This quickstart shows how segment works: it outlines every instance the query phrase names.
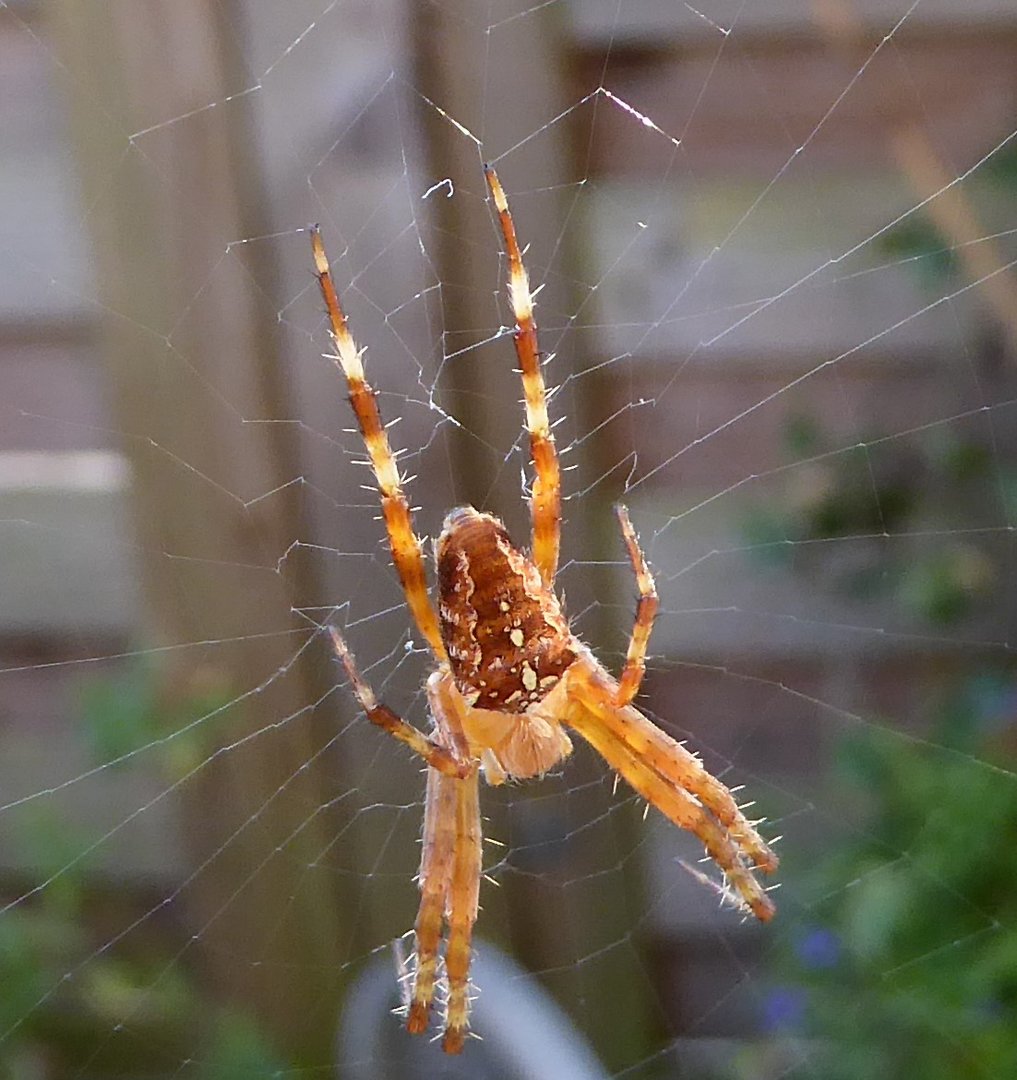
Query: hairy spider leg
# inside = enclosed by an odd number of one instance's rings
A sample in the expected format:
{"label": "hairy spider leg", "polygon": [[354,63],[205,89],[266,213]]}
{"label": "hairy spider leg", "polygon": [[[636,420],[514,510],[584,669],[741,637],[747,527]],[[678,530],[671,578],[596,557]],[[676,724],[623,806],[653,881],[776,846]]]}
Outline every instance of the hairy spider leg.
{"label": "hairy spider leg", "polygon": [[454,864],[448,894],[448,936],[446,948],[446,971],[448,982],[443,1048],[446,1053],[456,1054],[462,1051],[467,1033],[470,1007],[469,986],[472,934],[478,911],[482,843],[479,798],[479,772],[474,771],[470,776],[453,784],[455,791],[455,819]]}
{"label": "hairy spider leg", "polygon": [[658,598],[654,580],[646,562],[625,506],[618,504],[615,509],[635,576],[639,595],[634,625],[631,636],[615,702],[618,706],[628,705],[636,696],[645,672],[645,659],[648,643],[658,608]]}
{"label": "hairy spider leg", "polygon": [[[482,867],[482,845],[479,797],[479,768],[466,778],[447,785],[454,790],[451,805],[445,795],[428,802],[425,814],[425,850],[429,833],[431,815],[443,815],[443,822],[434,826],[441,836],[448,830],[453,835],[451,863],[443,866],[444,912],[448,925],[445,962],[448,992],[445,1008],[443,1049],[449,1054],[462,1051],[469,1026],[469,976],[473,927],[477,918]],[[435,738],[476,763],[476,753],[466,734],[467,709],[447,667],[432,673],[427,682],[427,696],[436,727]],[[434,986],[434,968],[440,933],[440,916],[435,924],[430,908],[436,901],[426,894],[422,883],[422,899],[417,925],[426,931],[423,939],[418,935],[418,973],[423,972],[425,981],[415,985],[411,1015],[418,1024],[425,1025]],[[440,887],[436,881],[431,891],[436,895]],[[421,864],[422,882],[427,854]]]}
{"label": "hairy spider leg", "polygon": [[419,1034],[426,1031],[436,982],[437,965],[449,887],[455,858],[457,785],[451,778],[433,769],[428,769],[423,830],[423,842],[419,875],[420,903],[415,924],[416,966],[407,1026],[409,1032]]}
{"label": "hairy spider leg", "polygon": [[366,380],[362,360],[363,350],[358,347],[349,331],[347,321],[334,285],[319,229],[315,225],[310,231],[317,276],[329,319],[332,338],[336,348],[336,359],[346,379],[350,401],[362,435],[380,491],[381,504],[393,560],[414,620],[440,662],[447,659],[436,614],[428,592],[421,543],[414,531],[410,508],[404,493],[395,458],[379,413],[375,392]]}
{"label": "hairy spider leg", "polygon": [[636,792],[678,826],[695,834],[703,844],[707,853],[723,871],[731,888],[743,904],[761,921],[768,921],[775,912],[775,907],[746,864],[742,855],[715,817],[683,788],[676,786],[649,766],[619,738],[600,722],[599,717],[580,706],[571,710],[568,722]]}
{"label": "hairy spider leg", "polygon": [[447,1053],[461,1052],[468,1029],[469,1006],[468,981],[473,926],[477,917],[481,868],[481,831],[479,801],[479,775],[476,762],[461,755],[467,743],[459,718],[447,707],[457,699],[449,694],[440,673],[428,683],[428,694],[435,723],[435,737],[430,740],[377,700],[371,688],[360,673],[350,650],[338,628],[329,627],[335,652],[344,665],[355,695],[370,720],[419,754],[428,764],[423,834],[423,847],[419,876],[421,899],[415,924],[416,968],[407,1024],[410,1033],[425,1032],[435,988],[443,922],[447,917],[449,928],[446,955],[448,985],[444,1047]]}
{"label": "hairy spider leg", "polygon": [[420,731],[404,721],[388,707],[378,702],[371,688],[360,674],[353,656],[344,638],[337,628],[329,627],[333,648],[344,666],[356,697],[369,720],[415,751],[433,769],[451,778],[461,778],[469,775],[476,768],[469,760],[456,755],[455,751],[428,739]]}
{"label": "hairy spider leg", "polygon": [[534,477],[531,496],[532,542],[531,556],[544,585],[549,588],[553,585],[559,557],[561,514],[561,492],[560,469],[553,435],[550,429],[547,408],[547,395],[541,369],[536,323],[533,314],[533,299],[506,196],[493,167],[487,164],[485,174],[498,214],[510,271],[509,294],[516,325],[513,339],[521,371],[525,403],[526,425],[529,435]]}
{"label": "hairy spider leg", "polygon": [[765,873],[773,872],[778,866],[777,857],[741,812],[727,787],[709,773],[698,759],[631,705],[616,707],[613,703],[617,696],[617,683],[591,659],[579,659],[570,675],[575,695],[600,722],[633,753],[669,782],[690,792],[714,815],[754,866]]}

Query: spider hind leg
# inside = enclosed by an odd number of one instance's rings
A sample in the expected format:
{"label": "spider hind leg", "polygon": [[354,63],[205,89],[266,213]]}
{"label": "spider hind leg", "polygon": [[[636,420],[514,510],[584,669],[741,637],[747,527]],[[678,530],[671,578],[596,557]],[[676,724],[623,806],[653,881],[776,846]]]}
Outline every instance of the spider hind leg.
{"label": "spider hind leg", "polygon": [[532,538],[532,557],[546,588],[553,584],[558,562],[560,545],[561,501],[560,466],[547,412],[547,393],[542,373],[536,323],[533,314],[533,297],[505,193],[493,167],[486,164],[485,174],[497,211],[510,271],[509,293],[516,326],[513,339],[522,376],[525,404],[526,426],[529,433],[531,457],[534,473],[531,498]]}
{"label": "spider hind leg", "polygon": [[443,661],[446,657],[435,611],[428,592],[421,543],[414,530],[412,515],[399,472],[378,407],[375,392],[366,379],[362,360],[363,350],[358,347],[352,336],[332,278],[330,267],[319,230],[316,226],[311,228],[311,242],[321,294],[325,304],[336,354],[331,357],[344,374],[351,404],[378,484],[381,505],[392,556],[413,619],[439,661]]}

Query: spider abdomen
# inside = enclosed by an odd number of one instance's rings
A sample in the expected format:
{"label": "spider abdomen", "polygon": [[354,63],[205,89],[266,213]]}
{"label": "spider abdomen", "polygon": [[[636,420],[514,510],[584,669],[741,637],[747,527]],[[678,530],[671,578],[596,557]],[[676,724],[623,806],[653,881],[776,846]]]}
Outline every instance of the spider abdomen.
{"label": "spider abdomen", "polygon": [[544,698],[576,658],[573,639],[556,595],[542,584],[538,570],[526,555],[513,546],[500,519],[464,506],[449,513],[436,548],[438,574],[440,627],[456,686],[470,706],[518,714]]}

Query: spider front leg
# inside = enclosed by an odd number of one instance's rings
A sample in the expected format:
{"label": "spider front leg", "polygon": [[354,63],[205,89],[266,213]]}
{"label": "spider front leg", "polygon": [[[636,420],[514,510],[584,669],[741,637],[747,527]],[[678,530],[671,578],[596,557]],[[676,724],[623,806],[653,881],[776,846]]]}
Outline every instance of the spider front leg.
{"label": "spider front leg", "polygon": [[636,579],[639,596],[635,622],[631,636],[615,702],[619,706],[628,705],[637,694],[645,671],[645,657],[649,639],[658,608],[658,598],[654,580],[647,565],[625,506],[618,504],[615,508],[626,546]]}
{"label": "spider front leg", "polygon": [[[429,768],[428,774],[419,883],[421,898],[415,925],[416,970],[406,1028],[413,1034],[425,1032],[435,991],[443,921],[449,923],[445,962],[448,987],[444,1023],[443,1049],[452,1055],[462,1051],[468,1031],[469,1011],[469,974],[473,926],[477,918],[481,869],[481,829],[479,799],[479,772],[475,767],[465,779],[455,779]],[[467,744],[462,727],[462,705],[450,678],[439,670],[428,679],[427,691],[438,742],[451,746]]]}
{"label": "spider front leg", "polygon": [[634,790],[676,825],[695,834],[703,844],[707,853],[724,873],[728,883],[739,903],[762,921],[768,921],[775,914],[775,907],[757,881],[739,849],[714,816],[683,788],[673,785],[647,764],[587,711],[574,709],[569,722],[618,774],[622,776]]}
{"label": "spider front leg", "polygon": [[546,588],[553,586],[560,550],[561,496],[560,468],[547,410],[547,394],[541,369],[537,330],[533,314],[533,296],[519,246],[512,217],[504,191],[493,167],[487,164],[485,174],[498,214],[510,270],[509,288],[512,310],[517,323],[513,338],[521,372],[525,402],[526,427],[529,433],[531,456],[534,471],[531,498],[532,536],[531,555]]}
{"label": "spider front leg", "polygon": [[407,1023],[409,1033],[420,1034],[427,1030],[435,986],[443,923],[453,872],[455,843],[456,805],[456,785],[453,779],[433,769],[428,769],[421,860],[418,880],[421,897],[414,929],[415,939],[416,967]]}
{"label": "spider front leg", "polygon": [[469,976],[473,927],[478,913],[482,847],[479,802],[479,774],[475,772],[466,780],[456,780],[429,768],[428,776],[419,882],[421,897],[415,928],[416,968],[406,1029],[415,1035],[426,1031],[435,990],[443,921],[447,919],[448,929],[445,964],[448,986],[444,1022],[443,1050],[449,1054],[461,1053],[469,1028]]}
{"label": "spider front leg", "polygon": [[596,661],[578,661],[571,683],[575,695],[593,718],[632,753],[668,782],[687,791],[702,803],[726,830],[750,863],[766,874],[776,870],[779,860],[741,811],[729,789],[706,770],[701,761],[631,705],[620,707],[614,704],[618,686]]}
{"label": "spider front leg", "polygon": [[469,1008],[469,973],[472,944],[472,934],[479,907],[479,888],[482,869],[482,845],[479,800],[479,773],[475,770],[468,778],[453,782],[455,790],[455,827],[454,864],[448,896],[447,916],[449,927],[446,954],[446,968],[448,987],[443,1048],[446,1053],[455,1054],[462,1051],[468,1030]]}

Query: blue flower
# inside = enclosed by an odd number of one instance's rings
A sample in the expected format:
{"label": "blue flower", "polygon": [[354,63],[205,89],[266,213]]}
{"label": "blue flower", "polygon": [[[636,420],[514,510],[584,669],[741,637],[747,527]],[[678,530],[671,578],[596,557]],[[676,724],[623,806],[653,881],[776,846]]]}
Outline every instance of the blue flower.
{"label": "blue flower", "polygon": [[795,951],[798,958],[804,967],[813,970],[823,970],[835,967],[840,960],[841,950],[839,937],[833,931],[818,927],[811,930],[796,942]]}
{"label": "blue flower", "polygon": [[762,1024],[765,1030],[771,1032],[779,1030],[800,1028],[803,1024],[806,1005],[806,993],[799,987],[777,986],[771,991],[765,1000],[763,1008]]}

